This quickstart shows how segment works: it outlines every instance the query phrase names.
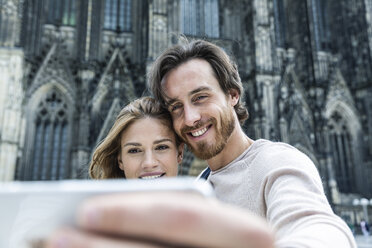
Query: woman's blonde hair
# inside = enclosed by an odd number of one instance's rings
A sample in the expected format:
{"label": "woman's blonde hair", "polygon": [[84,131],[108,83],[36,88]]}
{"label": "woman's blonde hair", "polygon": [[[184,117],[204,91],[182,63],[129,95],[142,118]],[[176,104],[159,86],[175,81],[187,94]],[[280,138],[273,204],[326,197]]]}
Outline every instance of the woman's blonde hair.
{"label": "woman's blonde hair", "polygon": [[[124,130],[137,120],[142,119],[147,117],[154,118],[161,120],[164,124],[166,126],[173,130],[171,117],[168,111],[161,106],[157,101],[150,97],[143,97],[133,101],[123,108],[117,117],[113,126],[105,138],[105,139],[100,142],[96,148],[93,154],[92,160],[89,167],[89,174],[91,178],[96,179],[119,178],[126,178],[123,172],[119,167],[117,158],[121,149],[121,136]],[[175,134],[177,148],[181,143],[181,142],[177,135]]]}

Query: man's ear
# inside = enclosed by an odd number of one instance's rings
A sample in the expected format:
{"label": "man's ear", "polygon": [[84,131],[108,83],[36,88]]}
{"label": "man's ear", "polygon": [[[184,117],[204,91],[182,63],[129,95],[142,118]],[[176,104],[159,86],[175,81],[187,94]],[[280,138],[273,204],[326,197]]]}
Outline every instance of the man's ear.
{"label": "man's ear", "polygon": [[121,156],[121,152],[119,152],[117,156],[117,159],[119,167],[122,171],[124,171],[124,167],[123,162]]}
{"label": "man's ear", "polygon": [[237,89],[230,89],[229,92],[229,98],[231,102],[231,104],[233,107],[238,103],[240,96],[240,95]]}
{"label": "man's ear", "polygon": [[179,165],[182,161],[183,157],[184,146],[184,143],[183,143],[179,145],[178,148],[177,162]]}

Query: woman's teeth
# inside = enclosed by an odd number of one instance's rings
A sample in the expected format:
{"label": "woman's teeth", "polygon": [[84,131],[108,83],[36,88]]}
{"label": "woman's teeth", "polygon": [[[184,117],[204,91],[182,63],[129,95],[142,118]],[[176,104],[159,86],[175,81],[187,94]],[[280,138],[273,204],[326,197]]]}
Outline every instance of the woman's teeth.
{"label": "woman's teeth", "polygon": [[146,176],[140,177],[140,179],[145,179],[146,180],[151,179],[155,179],[160,177],[164,175],[165,174],[158,174],[160,175]]}
{"label": "woman's teeth", "polygon": [[194,137],[198,137],[204,134],[207,130],[206,126],[205,128],[204,128],[200,130],[195,132],[191,132],[192,136]]}

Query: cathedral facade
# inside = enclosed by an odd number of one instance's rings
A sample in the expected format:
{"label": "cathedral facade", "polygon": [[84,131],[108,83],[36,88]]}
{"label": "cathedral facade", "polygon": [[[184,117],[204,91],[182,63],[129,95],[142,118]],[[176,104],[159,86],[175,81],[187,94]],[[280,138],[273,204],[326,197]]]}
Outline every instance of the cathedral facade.
{"label": "cathedral facade", "polygon": [[[237,63],[245,90],[243,98],[251,115],[243,128],[252,139],[263,138],[290,143],[310,157],[318,168],[331,204],[346,214],[353,197],[372,197],[372,0],[135,0],[0,0],[0,181],[19,180],[56,180],[74,178],[87,178],[87,170],[93,148],[107,133],[120,109],[131,100],[148,94],[146,75],[154,59],[166,48],[179,42],[180,33],[189,38],[203,38],[221,46]],[[182,170],[183,174],[196,175],[206,164],[187,151]]]}

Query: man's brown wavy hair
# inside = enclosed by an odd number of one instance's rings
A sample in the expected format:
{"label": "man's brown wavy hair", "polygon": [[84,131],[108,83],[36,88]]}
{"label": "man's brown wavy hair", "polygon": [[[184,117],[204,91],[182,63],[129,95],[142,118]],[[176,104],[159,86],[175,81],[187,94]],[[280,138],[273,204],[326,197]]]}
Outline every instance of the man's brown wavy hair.
{"label": "man's brown wavy hair", "polygon": [[153,65],[149,74],[149,80],[150,88],[155,99],[159,101],[162,105],[166,107],[166,96],[162,88],[162,81],[167,73],[184,63],[192,59],[202,59],[208,62],[211,66],[222,90],[227,95],[229,94],[231,89],[237,90],[240,96],[238,103],[234,107],[236,113],[241,124],[248,118],[248,111],[241,100],[244,92],[241,80],[235,63],[230,58],[223,49],[212,43],[202,40],[195,40],[193,41],[186,41],[181,44],[178,44],[165,50],[156,60]]}

